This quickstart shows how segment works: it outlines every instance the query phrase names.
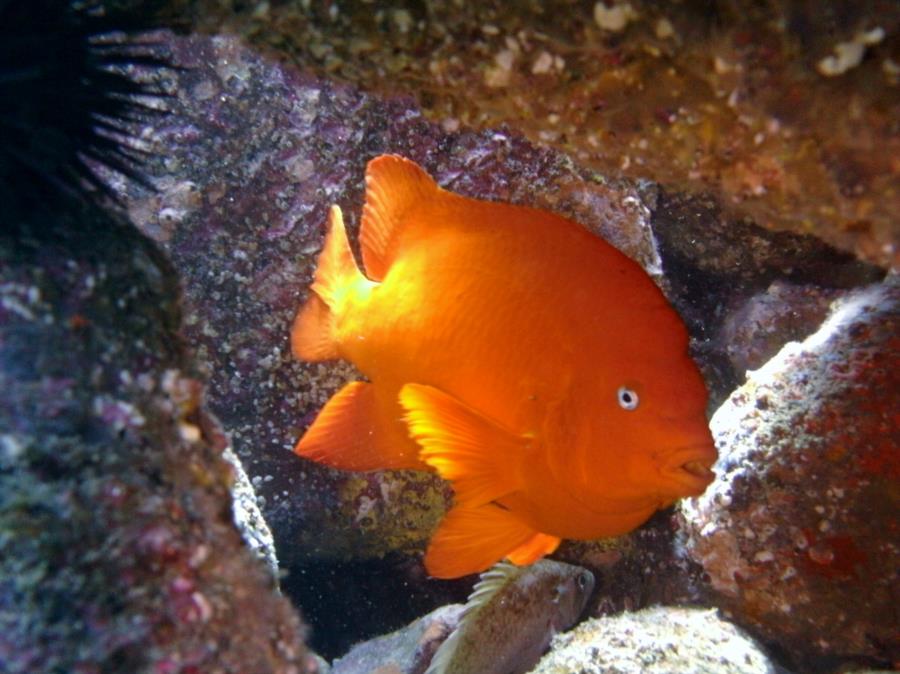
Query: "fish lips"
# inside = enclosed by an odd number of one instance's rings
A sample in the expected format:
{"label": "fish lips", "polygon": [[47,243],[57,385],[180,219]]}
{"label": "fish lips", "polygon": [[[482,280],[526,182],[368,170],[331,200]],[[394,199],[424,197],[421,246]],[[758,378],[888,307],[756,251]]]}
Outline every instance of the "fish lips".
{"label": "fish lips", "polygon": [[679,497],[700,495],[715,478],[712,468],[718,457],[714,445],[702,445],[679,448],[669,453],[664,457],[660,472],[665,480]]}

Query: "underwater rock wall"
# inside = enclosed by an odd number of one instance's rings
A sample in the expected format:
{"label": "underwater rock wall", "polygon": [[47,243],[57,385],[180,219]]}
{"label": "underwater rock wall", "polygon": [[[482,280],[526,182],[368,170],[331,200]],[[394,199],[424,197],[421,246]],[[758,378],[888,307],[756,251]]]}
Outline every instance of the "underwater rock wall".
{"label": "underwater rock wall", "polygon": [[900,4],[889,0],[769,0],[763,3],[750,0],[554,0],[466,2],[446,0],[394,0],[390,3],[296,2],[223,2],[219,0],[171,0],[169,4],[182,11],[187,4],[193,24],[203,30],[234,32],[332,80],[348,82],[366,90],[411,94],[428,115],[449,129],[512,127],[537,144],[554,147],[601,173],[647,179],[678,191],[708,190],[736,218],[748,217],[761,226],[815,235],[868,261],[900,265],[897,214],[900,95]]}
{"label": "underwater rock wall", "polygon": [[222,672],[297,673],[308,669],[303,627],[290,603],[275,593],[272,573],[245,545],[233,523],[230,492],[234,469],[221,458],[226,441],[220,426],[202,407],[202,388],[179,335],[180,313],[177,275],[160,250],[126,224],[73,200],[69,210],[32,212],[28,223],[5,223],[0,236],[0,650],[0,671],[11,674],[43,672]]}
{"label": "underwater rock wall", "polygon": [[[424,164],[442,185],[464,194],[547,208],[575,219],[637,259],[657,279],[686,320],[715,400],[722,400],[744,378],[717,337],[735,308],[779,278],[830,288],[845,288],[879,279],[882,272],[809,237],[774,233],[725,217],[713,202],[665,192],[653,184],[614,180],[580,168],[562,153],[540,148],[507,131],[447,131],[425,120],[411,100],[380,98],[299,72],[251,51],[231,37],[196,37],[172,40],[173,53],[186,70],[167,84],[177,96],[172,115],[153,132],[163,160],[149,164],[161,193],[135,192],[127,197],[131,216],[142,230],[162,243],[185,282],[186,335],[210,377],[209,404],[224,422],[260,496],[284,564],[322,559],[377,558],[388,552],[410,553],[420,550],[450,499],[447,490],[432,476],[401,474],[342,474],[296,458],[289,450],[327,398],[348,380],[358,376],[347,363],[299,363],[289,353],[288,334],[291,321],[306,294],[322,239],[327,208],[334,202],[342,206],[354,242],[362,200],[362,174],[367,160],[383,152],[397,152]],[[788,326],[792,331],[813,330],[813,319]],[[778,329],[770,340],[780,346],[787,329]]]}

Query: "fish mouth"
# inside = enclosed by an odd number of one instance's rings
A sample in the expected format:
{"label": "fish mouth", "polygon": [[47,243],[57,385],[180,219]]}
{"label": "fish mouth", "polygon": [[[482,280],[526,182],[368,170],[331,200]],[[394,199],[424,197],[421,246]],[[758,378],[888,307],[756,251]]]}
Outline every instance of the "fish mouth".
{"label": "fish mouth", "polygon": [[698,447],[682,448],[667,456],[661,471],[663,475],[676,491],[679,497],[700,495],[715,478],[715,474],[711,469],[717,458],[715,447],[708,445]]}

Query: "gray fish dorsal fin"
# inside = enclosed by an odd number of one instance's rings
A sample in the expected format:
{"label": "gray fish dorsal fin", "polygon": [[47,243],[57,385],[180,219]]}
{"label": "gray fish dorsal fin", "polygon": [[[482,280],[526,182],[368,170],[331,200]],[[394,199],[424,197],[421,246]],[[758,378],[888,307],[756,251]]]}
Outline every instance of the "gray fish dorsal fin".
{"label": "gray fish dorsal fin", "polygon": [[440,646],[436,652],[425,674],[446,674],[448,668],[457,649],[461,634],[475,621],[480,610],[488,604],[496,595],[500,591],[519,576],[524,567],[517,566],[507,561],[501,561],[486,571],[482,573],[479,580],[474,587],[460,616],[458,624],[452,633]]}
{"label": "gray fish dorsal fin", "polygon": [[481,574],[478,582],[474,585],[472,593],[468,597],[466,605],[460,619],[460,626],[470,614],[474,614],[485,605],[503,588],[518,577],[524,568],[507,561],[503,560]]}

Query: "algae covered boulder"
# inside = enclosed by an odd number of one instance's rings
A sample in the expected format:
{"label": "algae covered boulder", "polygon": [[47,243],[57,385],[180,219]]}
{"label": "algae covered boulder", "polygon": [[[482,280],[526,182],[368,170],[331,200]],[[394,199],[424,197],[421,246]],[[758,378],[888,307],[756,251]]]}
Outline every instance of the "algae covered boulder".
{"label": "algae covered boulder", "polygon": [[551,651],[531,670],[533,674],[569,674],[574,671],[586,674],[668,674],[672,672],[689,672],[717,674],[775,674],[779,671],[756,642],[737,627],[720,617],[715,610],[657,606],[630,613],[588,620],[569,632],[556,637]]}
{"label": "algae covered boulder", "polygon": [[276,593],[272,573],[245,545],[233,521],[231,504],[232,466],[221,457],[226,444],[221,428],[202,406],[202,387],[178,333],[180,317],[177,275],[157,247],[122,222],[74,199],[66,209],[39,210],[22,217],[0,232],[0,659],[4,673],[140,671],[144,672],[211,671],[297,672],[308,666],[303,627],[294,609]]}
{"label": "algae covered boulder", "polygon": [[836,302],[826,322],[804,341],[790,343],[746,381],[716,413],[711,422],[721,454],[716,482],[704,494],[684,507],[688,555],[702,566],[709,580],[709,599],[731,611],[735,620],[783,647],[798,667],[825,667],[845,659],[888,663],[897,661],[898,552],[896,546],[896,496],[900,472],[897,449],[900,396],[900,285],[894,275],[884,283],[857,291]]}

